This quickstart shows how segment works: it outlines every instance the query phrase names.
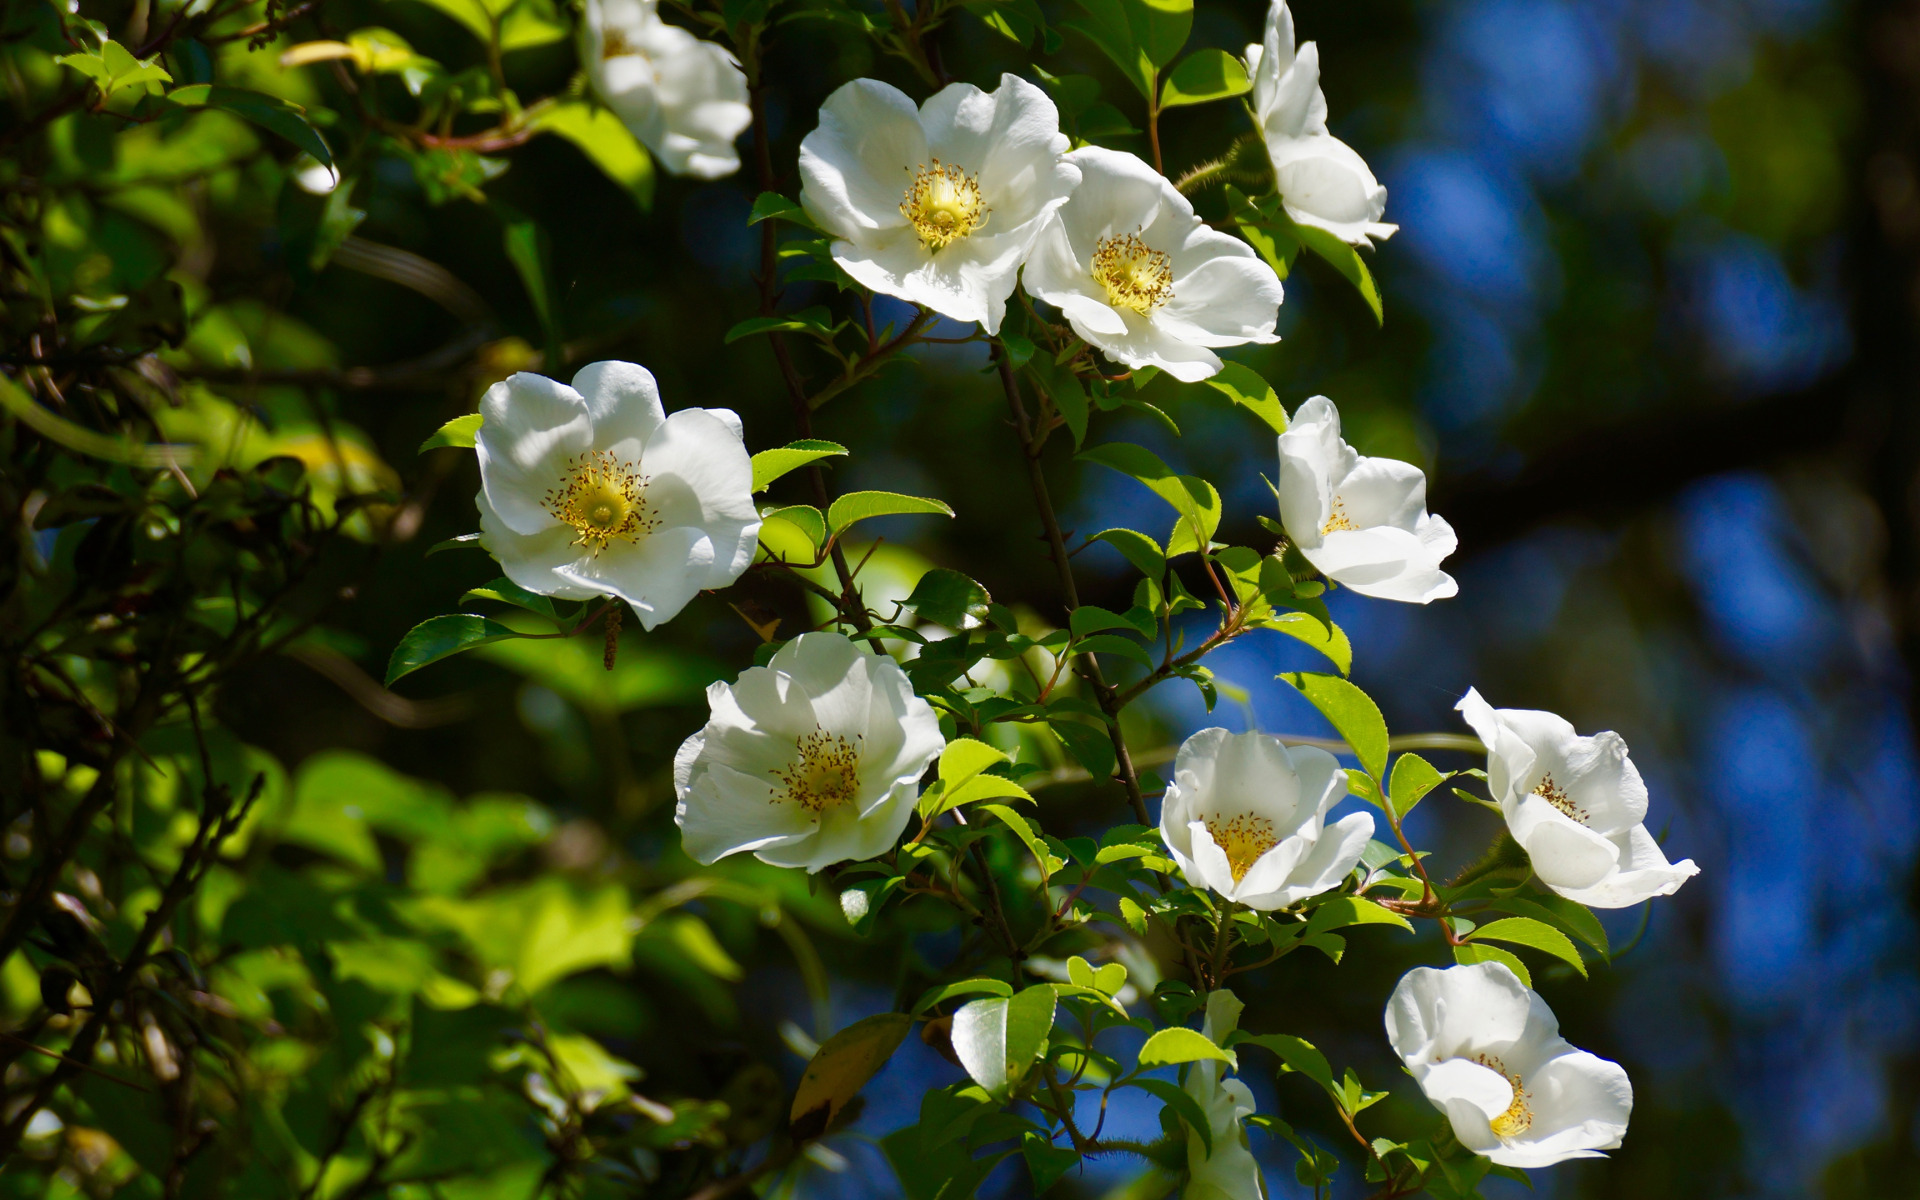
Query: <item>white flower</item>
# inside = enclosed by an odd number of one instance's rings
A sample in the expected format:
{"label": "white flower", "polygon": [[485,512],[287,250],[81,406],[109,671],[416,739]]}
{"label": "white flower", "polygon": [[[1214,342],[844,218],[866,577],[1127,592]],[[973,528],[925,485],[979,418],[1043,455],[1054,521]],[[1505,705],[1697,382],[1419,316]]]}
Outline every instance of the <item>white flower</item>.
{"label": "white flower", "polygon": [[1025,281],[1029,292],[1061,309],[1078,336],[1131,368],[1155,366],[1188,383],[1208,377],[1223,366],[1212,348],[1278,341],[1274,328],[1283,293],[1280,279],[1245,242],[1213,229],[1197,217],[1190,202],[1146,162],[1128,153],[1088,145],[1066,156],[1081,172],[1081,184],[1042,233],[1026,266]]}
{"label": "white flower", "polygon": [[1189,883],[1209,888],[1224,898],[1260,910],[1277,910],[1338,886],[1357,863],[1374,829],[1368,813],[1350,814],[1328,828],[1327,812],[1347,794],[1347,776],[1330,753],[1313,747],[1287,747],[1275,737],[1254,731],[1235,735],[1218,727],[1195,733],[1180,748],[1161,812],[1161,834]]}
{"label": "white flower", "polygon": [[893,846],[913,812],[922,773],[945,745],[932,706],[914,694],[905,672],[889,657],[868,653],[838,633],[803,633],[780,649],[766,666],[749,669],[734,683],[709,685],[710,721],[684,742],[675,757],[676,817],[687,853],[704,865],[745,850],[769,864],[817,871],[836,862],[873,858]]}
{"label": "white flower", "polygon": [[532,592],[574,599],[610,594],[628,602],[647,630],[675,616],[699,590],[725,587],[743,574],[755,550],[760,523],[751,500],[751,467],[738,416],[724,409],[687,409],[665,415],[652,374],[634,363],[598,362],[580,369],[570,386],[524,371],[491,386],[481,403],[482,423],[475,439],[482,481],[477,497],[483,545],[496,556],[509,580]]}
{"label": "white flower", "polygon": [[1536,876],[1559,895],[1594,908],[1622,908],[1674,892],[1699,869],[1690,859],[1671,865],[1643,823],[1648,807],[1648,792],[1619,735],[1610,731],[1582,738],[1565,719],[1547,711],[1494,709],[1472,688],[1456,706],[1488,749],[1488,783],[1515,840],[1528,852]]}
{"label": "white flower", "polygon": [[1327,132],[1327,105],[1319,85],[1318,46],[1310,42],[1295,48],[1293,21],[1285,0],[1274,0],[1268,15],[1264,43],[1247,46],[1246,65],[1253,84],[1252,100],[1284,208],[1296,223],[1321,228],[1355,245],[1371,245],[1370,237],[1389,238],[1398,226],[1382,223],[1387,194],[1357,152]]}
{"label": "white flower", "polygon": [[1457,548],[1457,538],[1445,520],[1426,511],[1426,481],[1422,470],[1399,460],[1360,456],[1342,439],[1339,412],[1325,396],[1303,402],[1279,440],[1279,508],[1287,535],[1316,569],[1343,586],[1369,597],[1423,603],[1457,594],[1455,579],[1440,570],[1440,562]]}
{"label": "white flower", "polygon": [[581,51],[594,91],[670,173],[710,180],[734,173],[741,164],[733,141],[752,123],[747,82],[735,57],[723,47],[660,19],[656,0],[587,0]]}
{"label": "white flower", "polygon": [[833,235],[832,257],[851,277],[872,290],[916,303],[961,322],[981,322],[989,334],[997,332],[1019,270],[1048,214],[1064,202],[1081,177],[1067,159],[1068,140],[1058,129],[1058,111],[1043,91],[1009,73],[991,94],[963,82],[949,85],[917,109],[903,92],[877,80],[857,79],[837,89],[822,106],[819,126],[801,142],[802,204],[822,229]]}
{"label": "white flower", "polygon": [[[1251,1153],[1243,1121],[1257,1110],[1250,1090],[1241,1080],[1221,1078],[1224,1064],[1217,1060],[1202,1060],[1189,1067],[1183,1089],[1199,1103],[1209,1122],[1212,1145],[1211,1154],[1197,1132],[1187,1131],[1189,1181],[1182,1193],[1182,1200],[1260,1200],[1264,1193],[1260,1168]],[[1208,995],[1202,1034],[1219,1045],[1232,1033],[1244,1006],[1230,990],[1217,989]]]}
{"label": "white flower", "polygon": [[1598,1152],[1620,1146],[1634,1103],[1630,1082],[1621,1066],[1575,1048],[1561,1037],[1553,1011],[1504,964],[1485,962],[1444,969],[1418,968],[1403,976],[1389,1001],[1384,1020],[1389,1041],[1429,1100],[1445,1113],[1460,1144],[1502,1166],[1541,1168],[1573,1158],[1605,1157]]}

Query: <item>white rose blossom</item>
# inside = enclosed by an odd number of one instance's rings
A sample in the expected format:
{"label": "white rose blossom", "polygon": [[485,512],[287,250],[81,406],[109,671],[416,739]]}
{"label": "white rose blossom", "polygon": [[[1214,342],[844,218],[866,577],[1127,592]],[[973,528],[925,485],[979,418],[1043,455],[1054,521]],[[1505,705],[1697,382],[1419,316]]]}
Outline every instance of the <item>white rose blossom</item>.
{"label": "white rose blossom", "polygon": [[1671,864],[1643,823],[1648,807],[1648,791],[1619,734],[1609,731],[1582,738],[1565,719],[1547,711],[1495,709],[1473,688],[1455,706],[1488,748],[1488,788],[1504,814],[1514,839],[1528,852],[1535,875],[1557,894],[1594,908],[1624,908],[1676,891],[1699,870],[1691,859]]}
{"label": "white rose blossom", "polygon": [[1225,899],[1258,910],[1277,910],[1338,886],[1358,862],[1374,829],[1371,814],[1354,812],[1328,827],[1326,815],[1347,793],[1347,776],[1330,753],[1314,747],[1288,747],[1271,735],[1255,732],[1236,734],[1213,727],[1190,736],[1177,753],[1173,781],[1166,790],[1160,821],[1161,835],[1189,883],[1211,889]]}
{"label": "white rose blossom", "polygon": [[1278,341],[1274,330],[1283,292],[1281,280],[1247,243],[1209,227],[1167,179],[1135,155],[1088,145],[1067,156],[1081,173],[1081,184],[1045,228],[1027,264],[1024,279],[1029,292],[1062,310],[1077,335],[1130,368],[1156,367],[1187,383],[1205,379],[1223,367],[1214,348]]}
{"label": "white rose blossom", "polygon": [[1046,217],[1068,198],[1081,176],[1065,155],[1070,142],[1059,130],[1057,108],[1041,89],[1009,73],[992,93],[962,82],[949,85],[917,108],[906,94],[878,80],[857,79],[837,89],[821,108],[819,126],[805,137],[800,148],[801,203],[831,237],[833,260],[854,279],[871,290],[912,302],[961,322],[980,322],[989,334],[997,332],[1019,271]]}
{"label": "white rose blossom", "polygon": [[[1251,1152],[1243,1121],[1257,1110],[1249,1087],[1238,1079],[1223,1078],[1225,1064],[1217,1060],[1202,1060],[1189,1067],[1183,1087],[1207,1115],[1212,1145],[1211,1153],[1196,1131],[1187,1130],[1188,1181],[1180,1200],[1257,1200],[1264,1195],[1261,1171]],[[1231,990],[1216,989],[1208,994],[1202,1034],[1219,1045],[1233,1032],[1244,1005]]]}
{"label": "white rose blossom", "polygon": [[1574,1047],[1559,1035],[1557,1020],[1547,1004],[1502,963],[1486,962],[1443,969],[1418,968],[1403,976],[1390,999],[1384,1019],[1389,1042],[1430,1101],[1445,1113],[1460,1144],[1504,1167],[1537,1168],[1576,1158],[1605,1157],[1600,1151],[1619,1147],[1628,1125],[1634,1096],[1627,1075],[1619,1065]]}
{"label": "white rose blossom", "polygon": [[613,595],[627,602],[648,631],[677,614],[700,590],[727,587],[745,571],[756,548],[760,521],[751,500],[751,466],[738,416],[726,409],[686,409],[665,415],[653,376],[636,364],[608,361],[583,366],[570,385],[523,371],[493,385],[481,401],[482,424],[475,439],[482,484],[477,497],[483,546],[495,555],[508,579],[531,592],[571,599]]}
{"label": "white rose blossom", "polygon": [[889,657],[868,653],[837,632],[805,633],[783,646],[766,666],[751,668],[730,685],[717,682],[708,687],[710,718],[706,726],[683,743],[675,757],[676,819],[688,854],[703,865],[745,851],[772,865],[817,871],[836,862],[873,858],[893,846],[914,811],[921,774],[945,747],[937,717],[928,702],[915,695],[903,669]]}
{"label": "white rose blossom", "polygon": [[1274,0],[1268,14],[1264,43],[1248,45],[1245,62],[1252,82],[1252,101],[1284,208],[1296,223],[1323,229],[1354,245],[1371,245],[1371,238],[1387,239],[1398,229],[1397,225],[1382,223],[1387,194],[1359,154],[1327,131],[1327,105],[1320,87],[1318,47],[1310,42],[1296,48],[1293,21],[1285,0]]}
{"label": "white rose blossom", "polygon": [[1278,504],[1286,533],[1310,563],[1330,579],[1364,596],[1424,604],[1457,594],[1457,582],[1440,569],[1440,562],[1457,548],[1457,536],[1445,520],[1426,510],[1426,478],[1419,468],[1398,460],[1361,456],[1342,438],[1339,412],[1326,397],[1313,397],[1301,405],[1279,440]]}
{"label": "white rose blossom", "polygon": [[752,123],[747,82],[737,60],[729,50],[659,18],[657,0],[587,0],[580,52],[595,93],[670,173],[711,180],[737,172],[741,162],[733,142]]}

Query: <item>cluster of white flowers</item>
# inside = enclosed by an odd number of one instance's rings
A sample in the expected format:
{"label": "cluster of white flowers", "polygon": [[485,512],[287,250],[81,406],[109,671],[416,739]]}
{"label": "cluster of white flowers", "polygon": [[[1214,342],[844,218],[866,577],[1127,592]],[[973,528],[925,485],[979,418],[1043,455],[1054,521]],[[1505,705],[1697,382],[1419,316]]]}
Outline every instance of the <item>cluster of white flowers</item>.
{"label": "cluster of white flowers", "polygon": [[[997,334],[1016,286],[1058,309],[1078,336],[1116,361],[1194,382],[1222,369],[1217,348],[1273,341],[1282,282],[1247,244],[1209,228],[1169,180],[1137,156],[1091,145],[1072,150],[1046,93],[1008,74],[994,91],[953,83],[919,106],[893,86],[863,78],[835,90],[800,149],[801,204],[831,240],[831,257],[860,285]],[[586,366],[569,385],[520,373],[488,390],[477,435],[482,540],[514,583],[540,595],[624,600],[648,630],[676,615],[698,591],[732,584],[753,560],[760,525],[740,420],[728,410],[664,411],[652,375],[632,363]],[[675,814],[687,853],[704,865],[737,852],[808,871],[885,854],[904,833],[927,771],[946,745],[937,715],[894,659],[836,633],[815,631],[786,642],[766,664],[708,689],[709,721],[674,756]],[[1507,1166],[1538,1167],[1619,1146],[1633,1096],[1622,1068],[1568,1045],[1547,1005],[1504,964],[1482,962],[1407,973],[1386,1008],[1392,1048],[1466,1148]],[[1330,752],[1210,727],[1180,746],[1161,809],[1159,834],[1188,884],[1255,912],[1282,910],[1343,886],[1360,862],[1376,827],[1363,811],[1328,822],[1350,779]],[[1554,713],[1493,708],[1472,689],[1456,706],[1487,748],[1489,789],[1541,884],[1580,904],[1616,909],[1675,892],[1698,867],[1669,862],[1645,826],[1648,792],[1617,733],[1583,737]],[[1345,440],[1334,403],[1316,396],[1300,406],[1278,440],[1277,502],[1287,541],[1326,579],[1367,597],[1425,604],[1459,590],[1441,564],[1458,545],[1450,525],[1426,509],[1426,477],[1415,465],[1359,455]],[[587,0],[583,52],[595,89],[670,171],[711,178],[739,168],[732,142],[750,122],[745,77],[726,50],[660,20],[654,0]],[[1358,155],[1328,132],[1314,44],[1297,45],[1287,3],[1274,0],[1262,44],[1247,47],[1252,103],[1288,216],[1358,245],[1389,236],[1384,191]],[[1255,1108],[1248,1088],[1211,1059],[1185,1069],[1182,1085],[1207,1117],[1210,1138],[1190,1131],[1188,1200],[1246,1200],[1265,1191],[1243,1127]],[[1243,1005],[1219,987],[1208,995],[1204,1035],[1224,1046]]]}

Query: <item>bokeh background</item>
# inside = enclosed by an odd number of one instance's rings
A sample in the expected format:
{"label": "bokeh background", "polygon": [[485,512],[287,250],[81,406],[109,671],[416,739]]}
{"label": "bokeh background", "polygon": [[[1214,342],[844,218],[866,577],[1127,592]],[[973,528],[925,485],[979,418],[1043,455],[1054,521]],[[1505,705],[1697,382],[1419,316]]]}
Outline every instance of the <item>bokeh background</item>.
{"label": "bokeh background", "polygon": [[[1616,1157],[1535,1174],[1536,1194],[1560,1197],[1911,1196],[1920,1172],[1920,985],[1915,858],[1920,822],[1913,670],[1920,644],[1920,364],[1914,361],[1920,291],[1920,6],[1904,0],[1300,0],[1300,36],[1319,42],[1333,128],[1376,166],[1401,231],[1370,259],[1386,300],[1383,328],[1333,272],[1305,261],[1288,281],[1279,345],[1235,356],[1264,372],[1288,405],[1329,394],[1362,452],[1410,458],[1429,471],[1432,505],[1460,531],[1460,597],[1422,609],[1336,596],[1361,681],[1399,732],[1460,729],[1450,706],[1471,685],[1502,706],[1553,708],[1584,730],[1620,730],[1653,791],[1652,829],[1703,871],[1673,899],[1609,919],[1620,957],[1588,983],[1542,971],[1537,977],[1575,1042],[1625,1063],[1636,1085],[1635,1124]],[[596,678],[597,652],[564,662],[503,646],[434,667],[385,694],[372,681],[400,633],[495,573],[477,554],[423,551],[475,525],[471,457],[413,449],[486,384],[485,369],[320,389],[321,404],[368,433],[407,491],[398,540],[342,570],[335,648],[267,662],[221,697],[222,722],[293,767],[324,751],[357,750],[458,792],[523,791],[562,819],[543,851],[549,868],[664,881],[679,871],[667,758],[702,718],[698,686],[749,662],[754,634],[711,596],[650,638],[629,634],[618,687]],[[647,213],[563,142],[538,139],[488,188],[548,228],[570,358],[632,358],[658,374],[668,404],[735,407],[756,449],[794,436],[770,354],[755,340],[722,347],[724,330],[755,311],[751,181],[662,181]],[[931,351],[829,404],[816,431],[853,447],[833,483],[941,496],[960,517],[891,524],[873,570],[952,565],[1045,620],[1060,616],[997,391],[975,346]],[[381,163],[355,198],[370,214],[356,236],[441,264],[460,286],[430,299],[343,259],[294,287],[266,224],[210,270],[214,290],[271,297],[249,352],[300,367],[305,328],[334,344],[339,365],[404,363],[466,337],[541,339],[490,212],[470,203],[431,204],[401,162]],[[779,1022],[809,1023],[806,994],[775,953],[739,953],[754,930],[721,926],[750,975],[734,990],[640,965],[582,987],[582,1020],[680,1063],[688,1088],[734,1042],[778,1052]],[[1380,931],[1341,967],[1297,960],[1247,979],[1248,1023],[1304,1034],[1372,1081],[1393,1077],[1377,1022],[1393,977],[1442,948]],[[1253,541],[1275,455],[1241,415],[1163,380],[1147,390],[1184,432],[1104,415],[1106,438],[1141,441],[1222,487],[1229,540]],[[1282,732],[1325,732],[1273,673],[1309,664],[1272,634],[1239,642],[1213,662],[1229,693],[1212,716],[1184,683],[1155,696],[1163,745],[1215,721]],[[784,172],[825,91],[858,73],[913,81],[855,37],[804,21],[785,27],[770,60],[776,163]],[[954,1070],[913,1041],[870,1091],[857,1129],[834,1143],[849,1169],[809,1175],[806,1194],[884,1197],[896,1187],[870,1139],[911,1120],[919,1090]],[[1157,499],[1056,449],[1048,464],[1073,528],[1165,520]],[[475,48],[426,5],[341,4],[339,24],[382,23],[455,64]],[[1434,798],[1413,819],[1443,864],[1465,862],[1491,834],[1486,813]],[[1019,62],[1012,48],[963,14],[940,37],[954,76],[985,85]],[[1168,117],[1170,172],[1217,153],[1247,126],[1228,105]],[[832,946],[834,1026],[893,1003],[887,978],[862,979],[858,943]],[[1202,0],[1193,42],[1237,48],[1259,35],[1254,0]],[[1114,796],[1069,786],[1044,792],[1050,829],[1117,819]],[[572,52],[561,44],[519,52],[509,66],[526,91],[564,85]],[[1090,600],[1124,608],[1124,565],[1100,546],[1078,559]],[[1305,1090],[1260,1080],[1263,1101],[1336,1147]],[[1101,76],[1110,99],[1126,95],[1095,51],[1072,35],[1044,64]],[[1123,1189],[1139,1165],[1105,1160],[1060,1185],[1072,1195]],[[807,618],[791,590],[751,581],[745,592],[796,626]],[[1262,1143],[1274,1196],[1295,1195],[1290,1155]],[[667,1048],[694,1009],[721,1031],[711,1044]],[[1152,1112],[1117,1111],[1108,1131],[1153,1130]],[[1025,1176],[1006,1169],[986,1189],[1017,1195]],[[1401,1094],[1389,1120],[1415,1119],[1419,1100]]]}

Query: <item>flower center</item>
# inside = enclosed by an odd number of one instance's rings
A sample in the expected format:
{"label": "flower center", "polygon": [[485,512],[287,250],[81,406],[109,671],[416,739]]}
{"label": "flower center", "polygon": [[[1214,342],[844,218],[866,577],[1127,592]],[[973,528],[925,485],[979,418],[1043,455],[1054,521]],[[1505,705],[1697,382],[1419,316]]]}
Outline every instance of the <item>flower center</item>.
{"label": "flower center", "polygon": [[1332,500],[1330,517],[1323,526],[1321,532],[1323,536],[1338,531],[1352,531],[1358,528],[1346,513],[1342,499],[1336,495]]}
{"label": "flower center", "polygon": [[796,741],[797,758],[787,769],[775,772],[775,777],[785,789],[777,799],[795,803],[817,816],[832,807],[851,803],[857,798],[860,755],[856,741],[817,729]]}
{"label": "flower center", "polygon": [[645,478],[633,467],[620,462],[608,451],[584,453],[572,460],[560,485],[546,494],[543,505],[555,518],[575,529],[576,537],[571,545],[588,547],[595,558],[614,540],[636,541],[660,526],[660,518],[650,511],[644,499]]}
{"label": "flower center", "polygon": [[1132,310],[1143,315],[1173,297],[1170,258],[1165,252],[1150,249],[1135,233],[1103,237],[1096,245],[1092,269],[1093,278],[1105,288],[1110,306]]}
{"label": "flower center", "polygon": [[1207,819],[1205,826],[1209,834],[1226,855],[1234,882],[1238,884],[1256,861],[1279,842],[1272,821],[1250,812],[1240,814],[1223,823],[1217,816]]}
{"label": "flower center", "polygon": [[1527,1101],[1531,1095],[1524,1089],[1521,1077],[1508,1072],[1501,1060],[1493,1056],[1483,1054],[1475,1056],[1474,1061],[1496,1072],[1506,1079],[1512,1090],[1512,1101],[1506,1110],[1491,1120],[1490,1125],[1494,1134],[1504,1140],[1519,1136],[1530,1128],[1533,1117]]}
{"label": "flower center", "polygon": [[603,60],[637,53],[637,49],[630,43],[622,30],[615,28],[608,28],[603,31],[601,56]]}
{"label": "flower center", "polygon": [[1556,785],[1551,774],[1547,773],[1533,790],[1532,794],[1539,796],[1567,816],[1583,824],[1589,824],[1589,812],[1572,802],[1565,790]]}
{"label": "flower center", "polygon": [[923,244],[931,251],[937,251],[984,226],[991,210],[984,202],[977,175],[970,175],[957,165],[943,164],[936,157],[930,166],[921,164],[899,207],[901,213],[910,221]]}

